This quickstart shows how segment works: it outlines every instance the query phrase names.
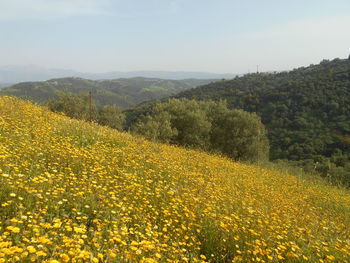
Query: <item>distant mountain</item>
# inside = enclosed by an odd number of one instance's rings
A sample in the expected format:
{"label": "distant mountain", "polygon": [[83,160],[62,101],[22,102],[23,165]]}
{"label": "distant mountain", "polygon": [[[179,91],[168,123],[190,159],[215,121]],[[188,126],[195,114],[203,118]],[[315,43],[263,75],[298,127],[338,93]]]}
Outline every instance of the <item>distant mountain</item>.
{"label": "distant mountain", "polygon": [[8,83],[0,83],[0,90],[3,88],[13,85],[13,82],[12,84]]}
{"label": "distant mountain", "polygon": [[33,81],[44,81],[56,78],[73,77],[77,77],[97,80],[106,79],[129,78],[138,77],[153,78],[170,79],[174,80],[189,79],[229,79],[235,77],[235,74],[220,74],[201,72],[187,72],[155,71],[141,71],[119,72],[119,71],[103,73],[84,73],[71,70],[57,69],[49,69],[32,65],[26,65],[24,66],[0,66],[0,83],[15,83]]}
{"label": "distant mountain", "polygon": [[48,69],[32,65],[25,65],[21,66],[0,66],[0,83],[17,83],[27,81],[43,81],[54,78],[59,78],[71,76],[76,76],[77,72],[71,70],[53,69]]}
{"label": "distant mountain", "polygon": [[0,95],[12,95],[42,103],[56,96],[57,91],[67,91],[76,94],[86,93],[91,91],[94,99],[99,106],[115,104],[122,107],[126,107],[144,102],[150,100],[158,99],[174,95],[182,91],[190,89],[200,85],[207,84],[214,80],[193,79],[177,80],[169,80],[150,78],[136,77],[138,78],[124,78],[112,80],[91,80],[80,78],[67,78],[53,79],[41,82],[24,82],[10,86],[0,90]]}
{"label": "distant mountain", "polygon": [[81,76],[86,78],[93,79],[107,79],[124,78],[143,77],[152,78],[169,79],[173,80],[192,79],[231,79],[238,75],[236,74],[220,74],[204,72],[196,72],[174,71],[141,71],[121,72],[117,72],[102,73],[98,74],[88,73],[81,73]]}

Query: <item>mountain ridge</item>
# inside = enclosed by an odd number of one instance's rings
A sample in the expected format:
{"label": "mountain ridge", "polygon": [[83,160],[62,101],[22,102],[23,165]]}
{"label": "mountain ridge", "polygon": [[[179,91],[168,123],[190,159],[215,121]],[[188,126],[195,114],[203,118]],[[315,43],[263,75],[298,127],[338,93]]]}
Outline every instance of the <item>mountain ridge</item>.
{"label": "mountain ridge", "polygon": [[33,65],[22,65],[20,66],[12,65],[0,66],[0,83],[14,83],[34,81],[44,81],[55,78],[78,77],[96,80],[102,80],[123,78],[144,77],[176,80],[189,79],[211,79],[234,78],[237,74],[224,73],[226,74],[204,72],[171,71],[142,70],[136,71],[114,71],[102,73],[97,73],[81,72],[73,70],[49,68],[46,68]]}
{"label": "mountain ridge", "polygon": [[176,94],[181,91],[214,81],[214,80],[193,79],[175,80],[168,80],[153,78],[136,77],[134,78],[124,78],[109,80],[93,80],[76,77],[69,77],[67,78],[57,78],[39,82],[23,82],[4,88],[0,90],[0,95],[13,95],[21,98],[28,99],[41,103],[45,103],[48,99],[53,99],[58,91],[66,91],[78,95],[91,91],[93,98],[98,106],[110,105],[114,104],[121,107],[126,107],[144,102],[150,100],[159,99]]}

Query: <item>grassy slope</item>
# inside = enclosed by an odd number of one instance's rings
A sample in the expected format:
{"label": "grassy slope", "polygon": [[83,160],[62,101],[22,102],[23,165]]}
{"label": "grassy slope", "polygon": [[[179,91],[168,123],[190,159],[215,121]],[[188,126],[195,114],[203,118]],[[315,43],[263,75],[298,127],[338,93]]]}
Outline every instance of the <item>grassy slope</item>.
{"label": "grassy slope", "polygon": [[14,98],[0,97],[0,226],[0,262],[22,261],[59,262],[159,262],[244,262],[257,261],[304,262],[326,262],[331,261],[346,262],[350,255],[350,193],[324,185],[301,180],[295,177],[275,171],[232,162],[226,159],[195,151],[154,143],[106,128],[66,118]]}

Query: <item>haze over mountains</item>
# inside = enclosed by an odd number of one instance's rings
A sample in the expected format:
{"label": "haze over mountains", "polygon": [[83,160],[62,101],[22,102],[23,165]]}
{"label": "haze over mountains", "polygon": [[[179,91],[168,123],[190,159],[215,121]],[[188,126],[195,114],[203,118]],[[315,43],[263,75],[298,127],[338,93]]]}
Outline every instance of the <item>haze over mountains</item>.
{"label": "haze over mountains", "polygon": [[73,77],[77,77],[95,80],[106,79],[129,78],[136,77],[155,78],[176,80],[187,79],[227,79],[235,77],[237,74],[220,74],[204,72],[169,71],[152,71],[148,70],[140,71],[129,71],[125,72],[121,71],[117,71],[102,73],[87,73],[71,70],[46,68],[33,65],[24,65],[16,66],[12,65],[10,66],[0,66],[0,84],[5,83],[16,83],[28,81],[44,81],[56,78]]}

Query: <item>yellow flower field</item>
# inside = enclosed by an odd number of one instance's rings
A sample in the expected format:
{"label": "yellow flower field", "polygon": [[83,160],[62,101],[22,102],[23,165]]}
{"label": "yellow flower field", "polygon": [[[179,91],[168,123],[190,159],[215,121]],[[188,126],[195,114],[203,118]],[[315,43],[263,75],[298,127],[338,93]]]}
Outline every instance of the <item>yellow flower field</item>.
{"label": "yellow flower field", "polygon": [[45,109],[14,98],[0,97],[0,262],[233,262],[350,262],[350,192],[321,184],[307,181],[280,172],[233,162],[227,159],[200,152],[154,143],[106,128],[54,114]]}

